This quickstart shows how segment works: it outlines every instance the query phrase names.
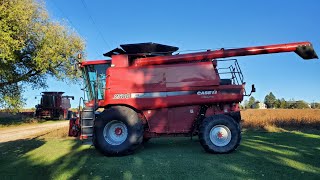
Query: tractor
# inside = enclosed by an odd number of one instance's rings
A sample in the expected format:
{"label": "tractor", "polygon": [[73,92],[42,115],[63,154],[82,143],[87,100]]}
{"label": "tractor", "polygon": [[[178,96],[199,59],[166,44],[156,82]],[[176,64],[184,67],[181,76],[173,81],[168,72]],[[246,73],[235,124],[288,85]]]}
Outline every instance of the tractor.
{"label": "tractor", "polygon": [[[170,137],[184,136],[191,137],[198,136],[200,143],[206,152],[213,153],[228,153],[233,151],[239,146],[241,139],[241,118],[239,105],[245,96],[249,96],[255,89],[253,84],[250,92],[246,93],[244,79],[237,59],[225,59],[241,56],[290,52],[294,52],[304,59],[318,59],[310,41],[294,43],[249,47],[244,48],[208,50],[203,52],[196,52],[181,54],[177,53],[178,47],[152,43],[124,44],[104,54],[110,60],[79,61],[79,68],[82,72],[85,84],[84,88],[86,100],[82,99],[84,106],[78,117],[70,119],[69,136],[79,137],[81,140],[92,143],[98,151],[107,156],[121,156],[131,154],[143,143],[147,142],[151,138],[172,136]],[[227,63],[223,68],[219,65]]]}

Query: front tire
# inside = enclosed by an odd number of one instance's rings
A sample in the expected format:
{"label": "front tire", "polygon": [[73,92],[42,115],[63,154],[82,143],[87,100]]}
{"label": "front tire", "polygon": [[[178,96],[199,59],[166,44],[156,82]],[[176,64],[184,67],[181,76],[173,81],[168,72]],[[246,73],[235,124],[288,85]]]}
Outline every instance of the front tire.
{"label": "front tire", "polygon": [[228,153],[233,151],[239,146],[241,138],[241,131],[239,123],[236,122],[232,117],[225,115],[216,115],[205,118],[201,124],[199,130],[199,136],[200,142],[203,147],[207,152],[212,153]]}
{"label": "front tire", "polygon": [[98,116],[95,121],[94,132],[94,144],[97,149],[102,153],[107,156],[121,156],[131,154],[137,149],[142,142],[143,138],[143,124],[138,115],[135,111],[127,107],[121,106],[116,106],[111,108],[107,109]]}

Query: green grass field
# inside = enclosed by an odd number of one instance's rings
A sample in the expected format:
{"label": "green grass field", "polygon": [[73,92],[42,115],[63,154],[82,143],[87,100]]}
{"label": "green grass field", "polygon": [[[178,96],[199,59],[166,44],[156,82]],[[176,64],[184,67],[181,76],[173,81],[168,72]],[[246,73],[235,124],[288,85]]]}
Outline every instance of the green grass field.
{"label": "green grass field", "polygon": [[243,140],[238,150],[230,154],[218,155],[205,153],[197,140],[190,140],[190,138],[165,138],[153,139],[147,143],[133,155],[122,157],[104,157],[93,148],[72,139],[52,138],[48,136],[41,138],[4,143],[0,144],[0,169],[1,179],[105,179],[216,179],[307,179],[320,179],[320,131],[301,132],[293,131],[272,133],[252,131],[245,131],[243,134]]}

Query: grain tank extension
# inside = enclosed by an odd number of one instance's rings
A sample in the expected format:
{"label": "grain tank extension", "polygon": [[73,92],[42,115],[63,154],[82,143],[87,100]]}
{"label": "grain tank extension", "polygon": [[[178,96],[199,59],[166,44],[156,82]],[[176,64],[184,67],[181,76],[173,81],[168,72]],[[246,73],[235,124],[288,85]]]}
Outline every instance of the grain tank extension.
{"label": "grain tank extension", "polygon": [[304,59],[313,59],[318,58],[310,42],[293,43],[230,49],[209,50],[202,52],[183,54],[174,53],[179,49],[177,47],[153,43],[125,44],[103,55],[112,58],[107,60],[84,61],[79,64],[85,81],[85,90],[87,97],[85,105],[79,117],[70,119],[69,136],[79,137],[84,140],[91,141],[98,150],[108,156],[114,156],[132,154],[137,147],[151,138],[165,136],[198,136],[205,151],[212,153],[229,153],[236,149],[240,143],[241,137],[240,121],[241,119],[239,105],[245,95],[249,95],[256,90],[253,85],[250,92],[245,92],[245,84],[241,70],[236,59],[224,59],[242,56],[290,52],[294,52]]}

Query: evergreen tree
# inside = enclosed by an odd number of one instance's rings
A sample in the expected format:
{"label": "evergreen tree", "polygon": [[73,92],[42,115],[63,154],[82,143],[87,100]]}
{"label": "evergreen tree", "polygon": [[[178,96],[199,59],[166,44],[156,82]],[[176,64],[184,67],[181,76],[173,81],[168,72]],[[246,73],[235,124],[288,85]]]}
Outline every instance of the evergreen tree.
{"label": "evergreen tree", "polygon": [[272,92],[269,93],[269,94],[265,96],[264,102],[267,106],[267,108],[271,108],[275,107],[276,99],[276,98]]}

